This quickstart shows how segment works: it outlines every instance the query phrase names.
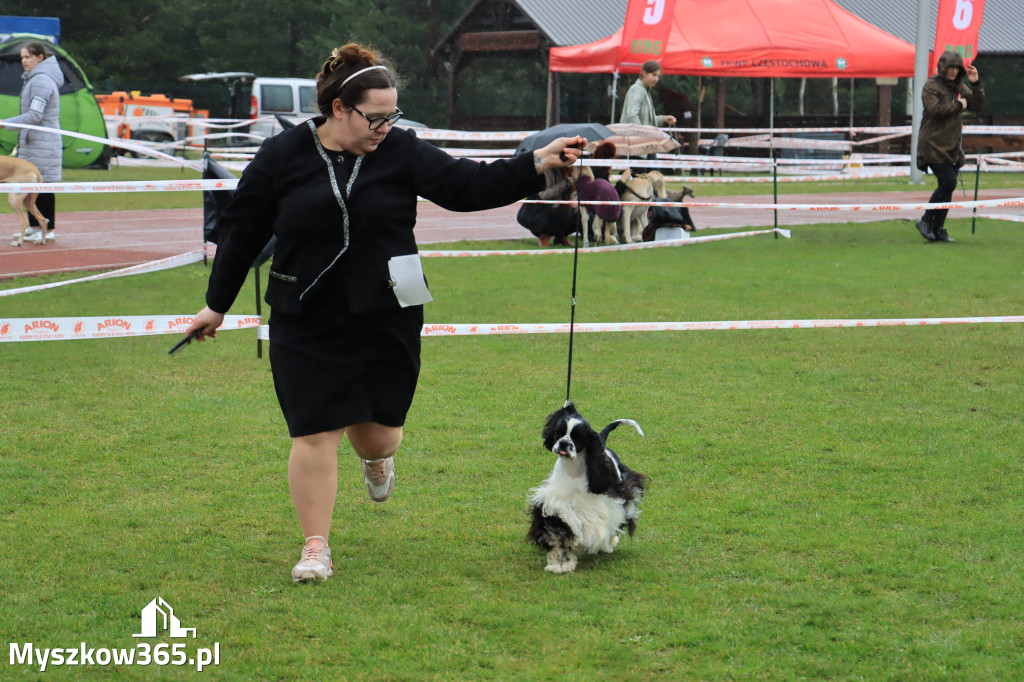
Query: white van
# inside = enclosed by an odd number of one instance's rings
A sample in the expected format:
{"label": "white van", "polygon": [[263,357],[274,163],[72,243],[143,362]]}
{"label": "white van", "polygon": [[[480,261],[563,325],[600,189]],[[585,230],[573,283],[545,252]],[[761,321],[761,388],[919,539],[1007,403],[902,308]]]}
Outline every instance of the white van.
{"label": "white van", "polygon": [[[277,119],[278,115],[293,125],[319,114],[316,102],[316,81],[312,79],[260,77],[248,72],[219,72],[212,73],[182,75],[181,80],[197,82],[223,82],[228,85],[231,115],[238,118],[257,119],[247,132],[262,137],[270,137],[282,131],[283,127]],[[251,93],[247,112],[244,98],[247,91]]]}
{"label": "white van", "polygon": [[250,129],[253,134],[269,137],[282,131],[283,127],[276,117],[280,116],[295,125],[319,114],[316,99],[316,81],[312,79],[257,77],[252,83],[251,105],[249,116],[253,119],[270,119],[257,121]]}

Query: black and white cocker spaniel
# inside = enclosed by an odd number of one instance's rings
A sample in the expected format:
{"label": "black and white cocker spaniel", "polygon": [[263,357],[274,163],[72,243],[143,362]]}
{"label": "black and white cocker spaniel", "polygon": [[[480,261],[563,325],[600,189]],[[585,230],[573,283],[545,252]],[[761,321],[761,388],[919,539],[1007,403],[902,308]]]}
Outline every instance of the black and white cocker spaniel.
{"label": "black and white cocker spaniel", "polygon": [[623,530],[633,535],[647,477],[625,466],[606,444],[608,434],[623,423],[632,426],[643,436],[643,431],[635,420],[619,419],[609,424],[599,434],[581,415],[570,400],[563,407],[548,416],[542,435],[545,448],[558,455],[552,473],[540,486],[531,490],[532,523],[526,539],[547,551],[547,572],[566,573],[576,569],[577,554],[612,553]]}

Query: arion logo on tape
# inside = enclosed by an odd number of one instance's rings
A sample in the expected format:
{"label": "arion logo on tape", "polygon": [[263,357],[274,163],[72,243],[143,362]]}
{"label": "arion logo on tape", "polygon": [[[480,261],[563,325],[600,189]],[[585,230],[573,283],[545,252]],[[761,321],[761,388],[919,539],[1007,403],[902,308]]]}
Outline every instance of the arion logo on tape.
{"label": "arion logo on tape", "polygon": [[33,320],[33,321],[25,325],[25,333],[43,329],[47,329],[54,332],[59,332],[60,326],[52,320]]}
{"label": "arion logo on tape", "polygon": [[114,327],[126,330],[130,330],[132,326],[132,323],[122,318],[110,318],[97,323],[97,331],[102,331]]}
{"label": "arion logo on tape", "polygon": [[168,321],[168,326],[166,328],[176,330],[179,328],[186,327],[192,324],[194,317],[177,317]]}

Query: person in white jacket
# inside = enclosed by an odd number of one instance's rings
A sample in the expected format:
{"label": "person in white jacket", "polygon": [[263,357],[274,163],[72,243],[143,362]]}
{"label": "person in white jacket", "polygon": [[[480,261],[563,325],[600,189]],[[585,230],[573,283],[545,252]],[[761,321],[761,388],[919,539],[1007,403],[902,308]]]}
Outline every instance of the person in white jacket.
{"label": "person in white jacket", "polygon": [[621,123],[633,123],[660,127],[665,126],[675,126],[676,118],[671,115],[656,115],[652,98],[650,93],[659,81],[662,73],[659,62],[650,59],[642,65],[639,77],[628,90],[624,102],[620,120]]}
{"label": "person in white jacket", "polygon": [[[60,130],[59,88],[64,84],[65,78],[55,55],[47,56],[45,46],[38,42],[28,42],[21,48],[21,61],[25,71],[22,77],[25,82],[20,93],[20,115],[0,121],[0,128],[6,123],[18,123]],[[20,128],[18,141],[17,156],[31,162],[38,168],[45,183],[60,182],[62,178],[62,138],[60,134]],[[55,195],[51,193],[39,193],[36,204],[43,216],[49,220],[45,239],[54,240],[55,216]],[[26,235],[26,240],[41,241],[45,238],[35,217],[30,215],[30,228]]]}
{"label": "person in white jacket", "polygon": [[[620,120],[621,123],[631,123],[658,127],[675,125],[677,119],[671,115],[656,115],[651,92],[660,79],[662,72],[659,62],[650,59],[642,65],[639,77],[628,90],[624,102]],[[637,167],[632,169],[633,173],[638,175],[655,169]],[[645,158],[656,159],[657,154],[648,154]]]}

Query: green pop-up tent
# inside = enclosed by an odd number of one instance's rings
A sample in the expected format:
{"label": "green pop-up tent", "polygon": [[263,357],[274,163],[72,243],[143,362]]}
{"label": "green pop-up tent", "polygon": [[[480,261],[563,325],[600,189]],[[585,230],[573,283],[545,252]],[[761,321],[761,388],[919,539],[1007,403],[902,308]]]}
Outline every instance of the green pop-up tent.
{"label": "green pop-up tent", "polygon": [[[107,139],[107,133],[102,113],[94,95],[94,89],[83,71],[67,52],[42,36],[25,33],[17,33],[0,43],[0,119],[8,118],[19,115],[19,102],[24,70],[20,61],[20,50],[25,43],[36,41],[46,46],[47,54],[55,54],[65,78],[65,84],[60,89],[60,125],[63,130],[77,132]],[[94,163],[104,155],[106,144],[67,136],[63,136],[63,168],[82,168]],[[0,131],[0,154],[9,155],[17,143],[18,130],[11,128]]]}

